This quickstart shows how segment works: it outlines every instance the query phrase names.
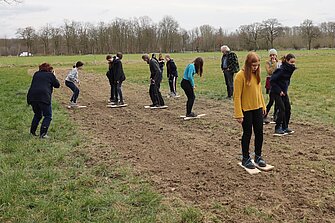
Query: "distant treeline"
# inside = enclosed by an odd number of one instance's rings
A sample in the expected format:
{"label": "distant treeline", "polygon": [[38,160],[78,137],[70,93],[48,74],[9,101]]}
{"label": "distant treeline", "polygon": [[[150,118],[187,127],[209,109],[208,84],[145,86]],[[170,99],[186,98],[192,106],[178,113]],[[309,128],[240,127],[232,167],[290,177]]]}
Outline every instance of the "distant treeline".
{"label": "distant treeline", "polygon": [[181,28],[178,22],[172,16],[166,16],[156,24],[150,17],[145,16],[140,18],[128,19],[116,18],[108,23],[101,22],[95,25],[90,23],[86,23],[71,21],[65,21],[63,25],[59,27],[53,27],[48,24],[38,30],[31,26],[17,29],[17,39],[0,39],[0,55],[17,55],[23,51],[30,52],[35,55],[63,55],[86,54],[99,54],[114,53],[118,51],[125,53],[162,52],[171,52],[200,51],[205,52],[218,51],[222,44],[228,45],[232,50],[256,50],[273,48],[286,49],[291,49],[334,48],[335,44],[335,22],[326,22],[316,25],[311,20],[305,19],[299,26],[289,27],[283,26],[277,19],[273,18],[267,20],[246,25],[241,25],[235,32],[228,32],[221,27],[218,29],[210,25],[202,25],[189,30]]}

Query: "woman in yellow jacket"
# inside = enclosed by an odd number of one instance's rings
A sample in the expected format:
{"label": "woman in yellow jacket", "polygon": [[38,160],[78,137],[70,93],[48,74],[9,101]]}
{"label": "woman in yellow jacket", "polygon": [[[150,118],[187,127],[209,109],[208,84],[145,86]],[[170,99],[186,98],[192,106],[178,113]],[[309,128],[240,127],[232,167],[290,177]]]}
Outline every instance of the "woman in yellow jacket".
{"label": "woman in yellow jacket", "polygon": [[266,163],[262,157],[263,131],[263,117],[267,111],[262,93],[260,73],[260,60],[258,55],[251,51],[247,56],[245,61],[244,68],[240,71],[237,74],[234,81],[234,115],[236,119],[242,126],[243,130],[242,141],[241,140],[243,157],[242,160],[242,165],[247,168],[254,169],[255,167],[249,154],[249,147],[253,128],[255,136],[255,162],[261,167],[265,167]]}

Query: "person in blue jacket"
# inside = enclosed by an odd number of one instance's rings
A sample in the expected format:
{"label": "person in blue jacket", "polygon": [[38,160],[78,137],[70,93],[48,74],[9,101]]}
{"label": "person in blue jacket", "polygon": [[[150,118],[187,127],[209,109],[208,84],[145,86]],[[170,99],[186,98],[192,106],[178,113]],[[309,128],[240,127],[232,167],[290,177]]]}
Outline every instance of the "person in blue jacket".
{"label": "person in blue jacket", "polygon": [[35,136],[37,136],[36,131],[40,121],[44,116],[40,129],[40,138],[48,138],[47,134],[52,118],[52,108],[51,101],[53,90],[53,88],[59,88],[60,84],[52,71],[52,67],[48,63],[44,63],[39,66],[39,70],[33,76],[32,82],[27,94],[27,101],[28,105],[31,105],[34,113],[34,117],[33,117],[30,129],[30,133]]}
{"label": "person in blue jacket", "polygon": [[281,135],[290,134],[294,132],[288,126],[290,120],[291,112],[291,107],[289,98],[288,93],[288,88],[290,84],[290,80],[292,75],[296,68],[295,64],[296,60],[294,55],[290,53],[283,57],[282,61],[282,65],[277,69],[273,73],[270,80],[271,88],[271,93],[273,94],[275,102],[279,111],[277,119],[276,118],[275,133],[277,135]]}
{"label": "person in blue jacket", "polygon": [[195,99],[194,88],[195,90],[194,76],[197,72],[200,76],[201,77],[203,73],[203,66],[204,62],[202,58],[201,57],[197,57],[193,62],[194,63],[189,64],[185,69],[183,78],[181,82],[181,87],[184,91],[187,97],[186,110],[186,117],[195,117],[197,116],[193,111],[192,113],[192,109]]}

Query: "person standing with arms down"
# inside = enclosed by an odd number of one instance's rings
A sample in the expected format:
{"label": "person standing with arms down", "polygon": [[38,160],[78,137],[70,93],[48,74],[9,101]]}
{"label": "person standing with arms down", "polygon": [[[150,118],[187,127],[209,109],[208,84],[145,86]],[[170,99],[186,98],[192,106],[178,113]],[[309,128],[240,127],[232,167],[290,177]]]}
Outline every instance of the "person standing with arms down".
{"label": "person standing with arms down", "polygon": [[144,54],[143,56],[142,54],[142,59],[149,64],[150,72],[151,73],[150,78],[150,83],[149,92],[152,103],[150,106],[151,107],[157,107],[164,106],[164,101],[160,92],[159,89],[161,78],[161,70],[160,70],[158,62],[156,58],[152,58],[150,59],[148,54]]}
{"label": "person standing with arms down", "polygon": [[204,62],[202,58],[198,57],[192,62],[194,63],[189,64],[185,69],[183,78],[181,82],[181,87],[184,91],[187,97],[186,110],[186,117],[195,117],[197,116],[192,110],[195,99],[194,88],[195,90],[194,75],[197,73],[201,77],[203,73],[203,66]]}
{"label": "person standing with arms down", "polygon": [[123,82],[126,78],[124,73],[122,64],[121,59],[122,61],[123,56],[121,52],[119,52],[116,54],[116,58],[113,60],[112,73],[114,77],[114,84],[116,87],[114,95],[116,104],[119,105],[124,105],[124,103],[122,91],[122,84]]}
{"label": "person standing with arms down", "polygon": [[109,103],[114,104],[115,104],[116,100],[115,102],[115,96],[114,94],[115,92],[114,79],[112,75],[112,71],[113,61],[115,59],[115,55],[113,58],[111,55],[107,55],[106,58],[106,59],[108,63],[108,70],[106,74],[107,77],[109,81],[110,87],[110,94]]}
{"label": "person standing with arms down", "polygon": [[59,88],[60,84],[52,71],[52,67],[48,63],[44,63],[39,66],[39,70],[33,76],[32,82],[27,95],[27,101],[28,105],[31,105],[34,113],[34,117],[33,117],[30,129],[30,133],[35,136],[37,136],[36,133],[37,128],[41,119],[44,116],[40,129],[40,138],[48,138],[47,134],[52,118],[52,106],[51,101],[53,90],[53,88]]}
{"label": "person standing with arms down", "polygon": [[78,61],[73,67],[73,68],[68,74],[65,80],[65,85],[71,89],[73,93],[73,94],[70,100],[70,106],[73,107],[77,107],[77,100],[80,91],[76,84],[80,85],[80,82],[78,78],[78,71],[82,68],[84,64],[80,61]]}
{"label": "person standing with arms down", "polygon": [[174,97],[178,96],[176,90],[176,84],[178,76],[177,68],[175,63],[173,59],[169,54],[166,54],[165,56],[167,71],[167,76],[169,83],[170,90],[170,94],[168,94],[172,97]]}
{"label": "person standing with arms down", "polygon": [[275,103],[279,111],[278,116],[276,120],[275,131],[275,135],[282,136],[280,135],[291,134],[295,132],[288,127],[290,119],[291,113],[291,107],[289,98],[288,93],[288,89],[290,82],[291,77],[296,68],[295,64],[296,60],[294,55],[290,53],[283,57],[282,61],[282,65],[273,73],[270,80],[271,86],[271,91],[274,97]]}
{"label": "person standing with arms down", "polygon": [[266,163],[262,157],[263,133],[263,115],[265,114],[266,110],[264,99],[262,93],[260,71],[260,60],[258,55],[251,51],[247,56],[245,61],[244,68],[236,74],[234,82],[235,87],[234,92],[234,116],[238,123],[242,124],[243,132],[241,143],[243,159],[242,157],[242,165],[249,169],[255,169],[255,165],[253,163],[249,153],[249,147],[253,128],[255,136],[255,162],[261,167],[265,167]]}
{"label": "person standing with arms down", "polygon": [[239,65],[237,56],[234,52],[230,51],[230,49],[228,46],[224,45],[222,46],[221,47],[222,56],[221,63],[221,68],[224,74],[225,81],[227,88],[227,99],[232,99],[234,88],[234,74],[238,72],[239,70]]}
{"label": "person standing with arms down", "polygon": [[[265,87],[266,89],[266,94],[269,94],[269,101],[266,107],[267,107],[266,114],[264,118],[264,123],[266,124],[270,122],[267,118],[267,117],[274,102],[274,97],[272,93],[271,92],[271,87],[270,80],[271,76],[275,70],[279,67],[281,63],[278,62],[277,55],[277,51],[274,49],[270,49],[269,52],[269,60],[266,61],[265,67],[267,74]],[[273,116],[274,117],[273,120],[275,120],[277,110],[275,105]]]}

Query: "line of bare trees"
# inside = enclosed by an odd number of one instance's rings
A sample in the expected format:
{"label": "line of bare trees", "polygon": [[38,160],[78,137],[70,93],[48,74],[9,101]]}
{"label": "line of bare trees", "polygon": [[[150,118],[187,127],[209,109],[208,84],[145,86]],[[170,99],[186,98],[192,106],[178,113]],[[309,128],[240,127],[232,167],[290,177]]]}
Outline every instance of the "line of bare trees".
{"label": "line of bare trees", "polygon": [[102,22],[98,24],[85,23],[72,21],[64,21],[63,25],[59,27],[54,27],[48,24],[37,30],[31,26],[17,29],[17,39],[4,39],[0,40],[0,55],[16,55],[22,51],[32,52],[33,54],[52,55],[95,54],[103,54],[121,51],[125,53],[201,51],[206,52],[219,50],[221,44],[226,44],[235,50],[256,50],[273,48],[292,49],[298,49],[305,48],[310,49],[323,47],[334,48],[335,44],[335,22],[326,22],[316,25],[312,21],[307,19],[302,22],[300,26],[290,27],[283,26],[275,17],[267,20],[246,25],[241,25],[235,32],[227,32],[221,27],[217,29],[209,25],[201,25],[190,30],[186,30],[180,27],[179,23],[171,16],[164,16],[160,22],[156,23],[150,18],[145,16],[140,18],[128,19],[116,18],[108,23]]}

